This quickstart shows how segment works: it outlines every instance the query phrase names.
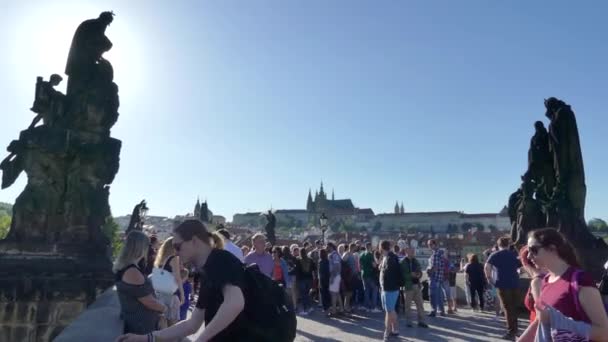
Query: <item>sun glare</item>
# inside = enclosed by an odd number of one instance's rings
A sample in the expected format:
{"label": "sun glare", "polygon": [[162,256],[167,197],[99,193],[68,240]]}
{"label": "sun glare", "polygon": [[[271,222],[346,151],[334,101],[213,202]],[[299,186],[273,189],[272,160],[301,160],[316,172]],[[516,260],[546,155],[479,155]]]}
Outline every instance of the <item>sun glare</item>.
{"label": "sun glare", "polygon": [[[68,54],[74,32],[80,23],[85,20],[95,18],[103,11],[109,9],[98,6],[93,6],[85,2],[62,6],[49,2],[47,6],[32,6],[24,9],[24,14],[21,20],[16,21],[14,45],[11,49],[15,74],[15,78],[21,78],[25,74],[34,74],[48,78],[52,73],[57,73],[65,77],[64,72]],[[106,34],[113,43],[113,48],[103,56],[113,64],[117,82],[121,88],[128,87],[132,93],[139,83],[142,68],[139,50],[138,40],[133,38],[133,32],[129,30],[128,21],[117,13],[115,20],[106,30]],[[64,91],[66,81],[58,88]],[[47,18],[61,18],[51,21]]]}

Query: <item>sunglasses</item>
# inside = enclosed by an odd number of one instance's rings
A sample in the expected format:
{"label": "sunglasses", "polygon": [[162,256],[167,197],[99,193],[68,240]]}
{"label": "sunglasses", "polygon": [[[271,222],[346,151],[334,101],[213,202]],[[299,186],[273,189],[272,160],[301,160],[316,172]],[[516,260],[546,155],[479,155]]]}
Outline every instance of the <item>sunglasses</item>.
{"label": "sunglasses", "polygon": [[541,248],[543,248],[544,247],[538,245],[534,245],[532,246],[528,246],[529,253],[533,255],[538,255],[539,252]]}

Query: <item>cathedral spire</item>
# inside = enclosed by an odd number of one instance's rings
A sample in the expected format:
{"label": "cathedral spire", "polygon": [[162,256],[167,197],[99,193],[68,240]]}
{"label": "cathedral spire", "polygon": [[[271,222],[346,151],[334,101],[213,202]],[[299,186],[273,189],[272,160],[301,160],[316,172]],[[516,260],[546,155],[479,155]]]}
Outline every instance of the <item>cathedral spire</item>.
{"label": "cathedral spire", "polygon": [[193,214],[195,217],[199,217],[200,215],[201,207],[200,200],[200,199],[197,195],[197,201],[195,205]]}
{"label": "cathedral spire", "polygon": [[404,211],[404,207],[403,202],[401,202],[400,213],[402,214],[406,213]]}
{"label": "cathedral spire", "polygon": [[321,197],[325,197],[326,198],[325,192],[324,191],[323,182],[321,181],[320,189],[319,194]]}
{"label": "cathedral spire", "polygon": [[399,214],[400,212],[400,208],[398,202],[399,201],[396,201],[394,209],[394,214]]}
{"label": "cathedral spire", "polygon": [[311,193],[311,189],[309,189],[309,191],[307,199],[306,209],[309,213],[310,212],[314,211],[314,205]]}
{"label": "cathedral spire", "polygon": [[335,199],[334,190],[332,187],[332,198],[331,198],[333,202]]}

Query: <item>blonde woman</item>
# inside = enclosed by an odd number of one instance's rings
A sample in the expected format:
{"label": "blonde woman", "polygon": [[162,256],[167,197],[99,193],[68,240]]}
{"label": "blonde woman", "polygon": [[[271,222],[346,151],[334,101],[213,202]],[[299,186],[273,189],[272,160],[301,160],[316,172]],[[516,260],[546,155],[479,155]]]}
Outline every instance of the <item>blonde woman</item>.
{"label": "blonde woman", "polygon": [[[160,293],[159,296],[160,300],[169,308],[165,316],[167,326],[171,326],[179,321],[179,308],[184,302],[184,295],[180,271],[183,267],[173,245],[173,237],[168,237],[163,243],[158,251],[154,265],[155,268],[160,268],[172,273],[178,286],[178,288],[176,292],[172,294],[166,294]],[[161,322],[164,326],[164,322],[161,319]]]}
{"label": "blonde woman", "polygon": [[150,241],[144,233],[137,231],[132,231],[128,235],[121,251],[113,267],[115,275],[117,292],[121,308],[121,317],[124,321],[124,333],[147,334],[157,329],[160,316],[166,312],[167,307],[156,299],[153,287],[149,279],[145,278],[139,266],[142,262],[145,266]]}

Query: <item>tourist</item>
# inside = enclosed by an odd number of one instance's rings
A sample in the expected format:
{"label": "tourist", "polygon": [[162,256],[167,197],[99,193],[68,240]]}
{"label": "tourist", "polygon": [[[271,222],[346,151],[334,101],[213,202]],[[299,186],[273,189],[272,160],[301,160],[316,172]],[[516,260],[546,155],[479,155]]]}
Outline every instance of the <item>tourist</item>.
{"label": "tourist", "polygon": [[445,276],[445,263],[444,252],[438,248],[437,243],[434,239],[430,239],[427,244],[428,246],[433,252],[429,260],[429,265],[427,271],[429,277],[430,283],[429,287],[432,310],[429,316],[432,317],[436,317],[438,310],[441,316],[446,316],[443,300],[443,287]]}
{"label": "tourist", "polygon": [[188,270],[186,268],[182,268],[181,272],[181,276],[183,280],[183,286],[182,284],[184,295],[184,303],[180,307],[180,321],[185,320],[187,317],[188,310],[190,306],[191,302],[192,286],[191,277]]}
{"label": "tourist", "polygon": [[540,297],[542,282],[544,278],[546,273],[539,268],[530,260],[531,256],[530,257],[528,246],[523,246],[520,251],[520,260],[522,263],[524,268],[531,278],[530,283],[528,290],[524,299],[524,304],[526,308],[530,311],[530,322],[534,322],[536,315],[535,303],[537,302]]}
{"label": "tourist", "polygon": [[271,278],[274,263],[272,255],[265,250],[266,246],[266,240],[263,234],[257,232],[252,238],[253,251],[248,254],[245,258],[245,264],[248,265],[256,264],[260,270],[260,272],[266,275]]}
{"label": "tourist", "polygon": [[300,297],[301,305],[300,315],[308,315],[312,310],[310,291],[311,291],[313,279],[313,274],[316,273],[316,265],[308,256],[306,247],[310,245],[305,243],[304,246],[300,251],[298,259],[297,257],[296,270],[296,283],[298,287]]}
{"label": "tourist", "polygon": [[154,268],[154,261],[156,257],[156,254],[160,246],[160,243],[156,235],[152,235],[148,238],[150,239],[150,245],[148,249],[146,266],[143,273],[147,276],[152,273],[152,269]]}
{"label": "tourist", "polygon": [[[247,256],[250,252],[250,247],[246,245],[243,245],[241,248],[241,249],[243,256]],[[244,262],[244,257],[243,260]]]}
{"label": "tourist", "polygon": [[531,324],[520,338],[521,341],[532,341],[540,321],[554,329],[557,329],[553,325],[561,322],[547,319],[549,315],[553,310],[566,317],[569,323],[581,322],[588,336],[581,336],[581,332],[573,336],[573,330],[557,330],[553,336],[553,340],[582,340],[605,341],[608,334],[608,318],[599,292],[591,275],[581,270],[577,257],[573,248],[563,235],[553,228],[546,228],[533,231],[529,234],[528,245],[529,255],[532,261],[537,267],[546,269],[548,273],[544,279],[539,299],[536,304],[537,314],[536,320]]}
{"label": "tourist", "polygon": [[374,257],[372,249],[372,243],[366,243],[364,251],[360,254],[359,260],[361,271],[361,276],[363,281],[364,295],[364,305],[366,309],[376,313],[380,312],[377,308],[377,294],[378,288],[376,285],[376,281],[374,278]]}
{"label": "tourist", "polygon": [[329,290],[330,284],[330,270],[328,254],[327,250],[321,249],[319,252],[320,259],[319,260],[318,274],[320,294],[320,301],[324,312],[328,312],[331,305],[331,295]]}
{"label": "tourist", "polygon": [[281,247],[275,246],[272,251],[273,264],[273,268],[271,274],[271,279],[281,284],[286,289],[286,293],[290,294],[288,290],[288,285],[291,281],[289,276],[288,278],[288,267],[287,263],[283,257],[283,251]]}
{"label": "tourist", "polygon": [[319,262],[320,256],[320,252],[323,248],[323,244],[321,240],[316,240],[315,243],[315,249],[309,252],[309,256],[317,265]]}
{"label": "tourist", "polygon": [[448,275],[448,289],[449,293],[448,302],[448,313],[452,314],[457,312],[457,300],[456,281],[457,273],[456,266],[450,263]]}
{"label": "tourist", "polygon": [[355,242],[350,244],[349,247],[350,254],[352,255],[353,261],[353,306],[355,306],[359,309],[363,309],[363,283],[362,283],[360,266],[359,257],[359,250]]}
{"label": "tourist", "polygon": [[517,323],[517,308],[519,304],[519,277],[518,270],[522,265],[516,253],[510,250],[510,238],[506,237],[500,237],[497,243],[499,250],[490,255],[485,265],[484,270],[488,283],[492,284],[492,266],[496,268],[496,280],[494,286],[506,317],[507,332],[502,338],[510,340],[515,339],[518,330]]}
{"label": "tourist", "polygon": [[380,290],[380,269],[379,269],[382,259],[382,254],[379,249],[373,251],[374,260],[373,267],[373,274],[374,274],[373,278],[377,289],[374,295],[376,298],[376,302],[380,304],[380,308],[379,312],[383,312],[381,305]]}
{"label": "tourist", "polygon": [[175,227],[173,245],[185,263],[194,263],[201,271],[201,282],[196,307],[190,318],[171,327],[145,335],[127,335],[119,337],[117,342],[173,341],[181,339],[196,333],[204,322],[205,328],[199,337],[198,341],[260,341],[252,334],[259,331],[247,326],[248,320],[243,311],[246,305],[243,292],[245,280],[245,271],[239,260],[230,253],[224,250],[215,248],[223,243],[220,234],[210,234],[203,223],[198,220],[188,220]]}
{"label": "tourist", "polygon": [[124,322],[124,333],[143,334],[147,334],[157,329],[160,316],[167,311],[167,307],[163,303],[156,299],[155,293],[150,280],[146,277],[139,266],[140,262],[146,260],[150,243],[149,238],[143,233],[139,231],[131,231],[127,236],[126,240],[114,264],[113,269],[116,281],[116,288],[121,309],[121,317]]}
{"label": "tourist", "polygon": [[292,300],[294,309],[298,307],[297,306],[298,288],[296,282],[296,271],[297,257],[299,254],[299,248],[297,244],[293,244],[290,246],[284,246],[282,252],[283,250],[283,258],[286,262],[288,267],[288,275],[289,281],[287,291]]}
{"label": "tourist", "polygon": [[223,236],[224,240],[224,249],[232,254],[239,259],[239,261],[243,262],[244,260],[244,255],[242,250],[231,241],[231,235],[226,229],[222,228],[216,231]]}
{"label": "tourist", "polygon": [[406,323],[407,327],[412,327],[411,320],[411,307],[412,301],[415,303],[417,314],[418,327],[427,328],[429,326],[425,323],[423,301],[420,280],[422,276],[422,270],[418,261],[415,257],[415,249],[411,248],[405,248],[405,256],[400,263],[403,276],[403,281],[405,294],[405,298],[404,302]]}
{"label": "tourist", "polygon": [[341,279],[341,258],[338,253],[336,247],[333,243],[327,243],[327,249],[329,253],[329,263],[330,279],[329,290],[331,295],[332,305],[330,309],[330,316],[335,316],[343,312],[343,307],[342,300],[340,295]]}
{"label": "tourist", "polygon": [[342,281],[342,287],[344,299],[344,309],[346,313],[352,313],[352,301],[354,289],[355,282],[354,277],[356,270],[355,258],[351,251],[350,246],[342,245],[344,250],[342,255],[342,259],[344,262],[342,265],[341,273]]}
{"label": "tourist", "polygon": [[159,268],[172,273],[174,277],[177,288],[176,292],[172,294],[166,293],[158,293],[159,299],[168,307],[168,311],[165,314],[165,320],[161,320],[161,324],[164,325],[171,326],[179,321],[179,311],[180,305],[184,303],[184,293],[181,284],[183,284],[180,271],[183,267],[179,258],[173,246],[173,237],[169,237],[164,241],[159,250],[154,264],[156,268]]}
{"label": "tourist", "polygon": [[[460,272],[464,273],[466,274],[465,270],[468,263],[470,259],[471,253],[467,254],[466,258],[462,258],[460,264]],[[471,295],[469,286],[467,282],[465,280],[465,295],[466,301],[468,306],[471,307]]]}
{"label": "tourist", "polygon": [[390,242],[385,240],[380,245],[383,257],[380,267],[380,281],[382,305],[385,312],[385,325],[384,340],[386,341],[393,337],[397,337],[399,333],[396,309],[396,306],[399,295],[399,289],[403,283],[403,279],[397,255],[391,251]]}
{"label": "tourist", "polygon": [[469,259],[468,262],[464,268],[465,278],[465,282],[470,292],[469,295],[471,306],[474,311],[478,311],[477,301],[479,301],[479,309],[483,312],[485,304],[484,291],[486,287],[486,280],[485,280],[483,267],[479,260],[477,255],[472,253],[468,255]]}

